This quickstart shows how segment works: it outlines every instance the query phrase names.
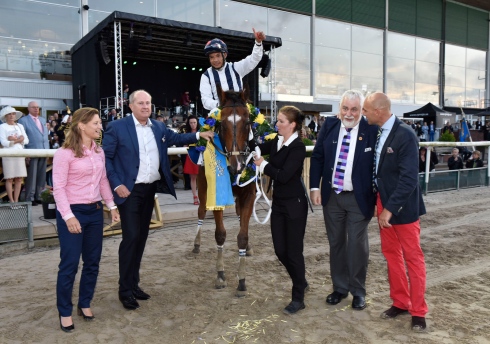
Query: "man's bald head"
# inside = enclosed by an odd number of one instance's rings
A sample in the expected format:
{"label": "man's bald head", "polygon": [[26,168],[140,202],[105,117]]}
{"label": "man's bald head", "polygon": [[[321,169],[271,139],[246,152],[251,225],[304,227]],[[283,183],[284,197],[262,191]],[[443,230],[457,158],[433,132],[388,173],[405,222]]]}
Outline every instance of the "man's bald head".
{"label": "man's bald head", "polygon": [[391,102],[387,95],[380,92],[376,92],[366,97],[363,107],[363,113],[366,117],[369,123],[381,126],[390,118],[391,114]]}

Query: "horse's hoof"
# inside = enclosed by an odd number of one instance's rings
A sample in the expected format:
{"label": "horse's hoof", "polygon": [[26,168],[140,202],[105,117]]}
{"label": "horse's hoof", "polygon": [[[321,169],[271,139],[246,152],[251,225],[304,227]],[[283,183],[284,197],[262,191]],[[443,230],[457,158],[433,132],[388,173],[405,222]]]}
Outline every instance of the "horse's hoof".
{"label": "horse's hoof", "polygon": [[194,250],[193,248],[192,253],[199,254],[200,252],[200,246],[198,245],[194,245]]}
{"label": "horse's hoof", "polygon": [[215,284],[215,288],[218,289],[224,289],[227,285],[227,284],[226,280],[220,279],[222,278],[217,278]]}
{"label": "horse's hoof", "polygon": [[254,254],[254,252],[252,248],[248,249],[247,248],[246,255],[247,256],[253,256]]}
{"label": "horse's hoof", "polygon": [[241,298],[245,297],[247,293],[245,289],[245,291],[238,290],[237,288],[235,295],[236,297]]}

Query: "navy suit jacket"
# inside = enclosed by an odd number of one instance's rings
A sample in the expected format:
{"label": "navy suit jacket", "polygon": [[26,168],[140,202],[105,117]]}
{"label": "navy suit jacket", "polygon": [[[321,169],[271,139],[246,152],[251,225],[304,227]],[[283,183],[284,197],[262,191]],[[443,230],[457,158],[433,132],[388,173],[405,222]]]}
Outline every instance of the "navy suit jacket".
{"label": "navy suit jacket", "polygon": [[[135,126],[133,116],[127,116],[122,119],[110,122],[104,135],[103,142],[103,147],[106,159],[106,166],[107,176],[113,191],[114,199],[116,204],[122,204],[126,199],[118,196],[114,189],[120,185],[125,185],[131,193],[134,186],[138,174],[140,161],[138,140]],[[169,146],[190,144],[197,142],[196,133],[184,134],[178,134],[173,131],[168,129],[164,124],[158,121],[151,120],[152,128],[160,155],[160,173],[167,185],[172,195],[176,198],[174,187],[170,170],[170,164],[167,153]]]}
{"label": "navy suit jacket", "polygon": [[[369,125],[363,116],[360,121],[352,171],[352,178],[353,188],[356,200],[361,211],[365,218],[370,218],[373,216],[376,196],[373,190],[372,184],[374,153],[378,127],[373,125]],[[328,117],[322,126],[319,134],[311,157],[310,174],[310,188],[320,188],[320,179],[323,179],[321,191],[322,201],[324,207],[328,202],[332,186],[332,176],[335,170],[334,162],[336,158],[338,142],[341,125],[340,119],[333,117]]]}
{"label": "navy suit jacket", "polygon": [[383,207],[390,211],[393,215],[390,221],[391,224],[406,224],[414,222],[419,219],[419,216],[425,214],[426,212],[420,189],[418,170],[418,141],[412,128],[396,118],[394,125],[382,148],[378,166],[377,177],[378,191],[380,195]]}

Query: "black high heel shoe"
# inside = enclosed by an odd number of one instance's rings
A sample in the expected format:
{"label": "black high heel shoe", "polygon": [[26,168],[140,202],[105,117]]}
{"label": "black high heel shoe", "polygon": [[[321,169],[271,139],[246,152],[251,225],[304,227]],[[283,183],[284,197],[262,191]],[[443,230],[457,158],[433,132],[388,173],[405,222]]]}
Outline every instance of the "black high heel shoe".
{"label": "black high heel shoe", "polygon": [[75,327],[74,328],[74,323],[70,324],[72,325],[67,326],[63,326],[61,321],[61,317],[63,316],[59,315],[60,323],[60,327],[62,331],[69,333],[73,331],[74,331]]}
{"label": "black high heel shoe", "polygon": [[76,307],[78,308],[77,312],[79,316],[83,316],[83,319],[86,321],[92,321],[95,317],[93,315],[91,316],[86,315],[82,310],[80,307]]}

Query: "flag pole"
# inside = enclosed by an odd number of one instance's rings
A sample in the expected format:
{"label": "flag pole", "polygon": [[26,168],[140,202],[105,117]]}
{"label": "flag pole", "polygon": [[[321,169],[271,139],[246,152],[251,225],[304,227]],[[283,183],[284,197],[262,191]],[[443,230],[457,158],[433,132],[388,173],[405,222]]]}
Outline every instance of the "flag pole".
{"label": "flag pole", "polygon": [[[465,119],[465,114],[461,106],[460,107],[460,108],[462,116],[463,121],[462,124],[461,128],[461,132],[465,132],[464,131],[463,125],[466,125],[467,130],[469,139],[471,143],[473,143],[470,131],[469,130],[466,118]],[[472,146],[473,151],[477,150],[476,149],[475,146]]]}

